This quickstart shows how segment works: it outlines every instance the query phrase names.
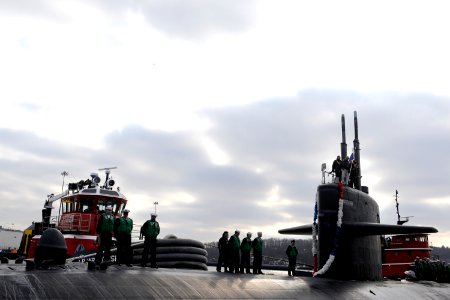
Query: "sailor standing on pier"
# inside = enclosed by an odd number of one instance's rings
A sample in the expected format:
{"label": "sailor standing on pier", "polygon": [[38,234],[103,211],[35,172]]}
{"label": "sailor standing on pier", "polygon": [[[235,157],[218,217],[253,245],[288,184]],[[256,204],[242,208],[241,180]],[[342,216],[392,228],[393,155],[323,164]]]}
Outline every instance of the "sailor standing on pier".
{"label": "sailor standing on pier", "polygon": [[261,237],[262,237],[262,232],[258,232],[258,237],[253,240],[252,245],[254,257],[253,266],[253,274],[263,274],[262,269],[261,271],[262,265],[262,255],[263,241]]}
{"label": "sailor standing on pier", "polygon": [[218,244],[219,256],[216,268],[217,272],[221,272],[222,264],[224,265],[224,271],[227,272],[228,266],[228,250],[227,246],[228,242],[228,231],[224,231],[221,238],[219,239]]}
{"label": "sailor standing on pier", "polygon": [[291,240],[291,244],[287,247],[286,251],[286,255],[288,256],[289,265],[288,266],[288,276],[295,276],[295,269],[298,252],[298,251],[295,245],[295,240]]}
{"label": "sailor standing on pier", "polygon": [[129,211],[128,209],[124,209],[122,213],[122,217],[116,219],[114,223],[114,234],[116,238],[117,242],[117,261],[118,265],[125,263],[128,267],[132,267],[131,263],[132,259],[131,238],[131,234],[133,227],[133,220],[128,217]]}
{"label": "sailor standing on pier", "polygon": [[235,230],[235,234],[231,236],[228,242],[229,256],[230,263],[229,266],[229,270],[232,274],[233,272],[238,273],[239,273],[240,263],[240,240],[239,238],[240,232],[239,230]]}
{"label": "sailor standing on pier", "polygon": [[106,208],[106,212],[101,215],[98,221],[96,230],[97,232],[97,242],[100,243],[96,254],[95,261],[96,266],[102,264],[102,260],[106,262],[111,260],[110,253],[111,251],[112,237],[114,222],[114,216],[112,213],[112,206],[108,205]]}
{"label": "sailor standing on pier", "polygon": [[242,240],[241,245],[241,267],[240,272],[244,274],[244,267],[246,272],[248,275],[250,272],[250,254],[252,247],[252,238],[251,240],[252,233],[248,232],[246,237]]}
{"label": "sailor standing on pier", "polygon": [[156,220],[157,214],[152,212],[151,219],[146,221],[142,226],[140,232],[140,238],[141,240],[143,235],[145,237],[143,255],[142,253],[141,267],[147,267],[148,256],[149,250],[151,257],[150,263],[151,261],[151,268],[159,268],[156,264],[156,255],[157,237],[160,232],[160,228],[159,224]]}

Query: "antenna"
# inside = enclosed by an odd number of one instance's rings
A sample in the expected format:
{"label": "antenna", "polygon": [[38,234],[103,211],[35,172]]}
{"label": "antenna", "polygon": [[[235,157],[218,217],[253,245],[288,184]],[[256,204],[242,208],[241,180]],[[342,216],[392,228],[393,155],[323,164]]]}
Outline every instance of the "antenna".
{"label": "antenna", "polygon": [[101,168],[97,170],[102,171],[104,170],[106,175],[105,183],[103,187],[104,188],[110,188],[108,187],[114,185],[114,181],[112,180],[111,179],[111,184],[109,184],[109,180],[108,182],[110,171],[112,169],[117,169],[117,167],[108,167],[104,168]]}
{"label": "antenna", "polygon": [[60,174],[63,176],[62,189],[62,193],[64,189],[64,182],[65,176],[69,175],[70,174],[66,171],[64,171]]}
{"label": "antenna", "polygon": [[109,170],[113,169],[117,169],[117,167],[104,167],[106,168],[101,168],[97,170],[101,171],[105,170],[106,173],[109,173]]}
{"label": "antenna", "polygon": [[398,219],[397,224],[400,225],[399,223],[400,223],[399,205],[398,200],[398,190],[395,191],[395,196],[396,206]]}
{"label": "antenna", "polygon": [[342,134],[341,151],[341,157],[343,161],[346,156],[347,156],[347,147],[346,140],[345,123],[345,117],[343,113],[341,116],[341,118]]}
{"label": "antenna", "polygon": [[358,112],[354,111],[354,131],[355,137],[353,142],[354,146],[354,159],[357,163],[358,168],[357,166],[356,172],[357,172],[355,180],[355,188],[359,190],[361,190],[361,171],[360,150],[360,145],[358,135],[358,126],[357,113]]}
{"label": "antenna", "polygon": [[396,190],[395,196],[396,206],[398,218],[397,225],[401,225],[407,222],[408,222],[410,217],[414,217],[412,216],[404,217],[402,221],[401,218],[399,211],[398,195],[398,191]]}

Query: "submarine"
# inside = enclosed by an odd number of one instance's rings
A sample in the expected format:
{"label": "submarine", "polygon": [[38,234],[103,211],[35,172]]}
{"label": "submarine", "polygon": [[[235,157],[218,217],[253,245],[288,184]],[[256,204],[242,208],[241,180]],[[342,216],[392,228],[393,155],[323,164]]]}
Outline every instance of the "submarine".
{"label": "submarine", "polygon": [[[317,189],[313,224],[278,230],[283,234],[314,235],[316,254],[315,277],[298,276],[290,277],[284,272],[268,271],[263,275],[221,273],[207,270],[181,268],[177,266],[155,269],[112,265],[102,270],[91,270],[87,261],[74,261],[73,257],[64,264],[49,265],[45,268],[37,268],[27,269],[24,264],[0,264],[0,299],[174,299],[425,299],[450,299],[450,284],[425,281],[417,282],[381,280],[381,256],[380,235],[389,233],[438,232],[434,227],[396,226],[380,224],[378,204],[369,196],[367,187],[361,186],[359,172],[358,177],[359,181],[352,187],[337,183],[321,183]],[[56,244],[50,239],[58,239],[64,252],[64,238],[52,229],[48,237],[42,235],[41,240],[48,241],[41,246]],[[359,152],[359,142],[356,135],[356,148]],[[43,257],[42,260],[48,260],[52,257]],[[88,260],[91,253],[84,256]],[[187,249],[186,245],[181,245],[183,249]],[[137,252],[140,245],[136,245]]]}
{"label": "submarine", "polygon": [[[358,136],[358,125],[357,112],[354,111],[354,135],[352,155],[356,163],[354,182],[353,186],[346,185],[341,180],[331,183],[325,183],[326,164],[322,164],[322,182],[317,188],[313,222],[305,225],[278,230],[279,234],[308,235],[313,236],[314,275],[343,280],[383,280],[382,269],[381,235],[390,234],[414,234],[439,232],[435,227],[380,224],[380,216],[378,204],[369,194],[368,186],[361,186],[361,179],[360,144]],[[343,159],[347,157],[347,149],[345,125],[345,116],[341,115],[342,130],[341,155]]]}

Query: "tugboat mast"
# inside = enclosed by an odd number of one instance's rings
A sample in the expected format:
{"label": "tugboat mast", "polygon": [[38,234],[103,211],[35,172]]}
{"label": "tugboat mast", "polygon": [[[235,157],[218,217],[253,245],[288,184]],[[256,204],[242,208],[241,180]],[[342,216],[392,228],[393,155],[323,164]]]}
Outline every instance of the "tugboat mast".
{"label": "tugboat mast", "polygon": [[405,217],[404,217],[402,221],[401,218],[399,211],[398,195],[398,191],[396,189],[395,197],[397,213],[398,218],[397,225],[402,225],[407,222],[408,222],[410,217],[412,217],[413,216]]}

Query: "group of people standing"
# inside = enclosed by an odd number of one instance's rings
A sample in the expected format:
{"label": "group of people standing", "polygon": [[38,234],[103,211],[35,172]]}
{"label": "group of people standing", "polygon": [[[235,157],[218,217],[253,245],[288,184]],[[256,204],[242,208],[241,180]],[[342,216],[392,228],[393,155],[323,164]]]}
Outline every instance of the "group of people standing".
{"label": "group of people standing", "polygon": [[358,171],[359,167],[357,160],[352,160],[346,155],[342,161],[340,156],[336,156],[338,157],[333,161],[332,168],[331,172],[335,174],[335,183],[341,182],[345,185],[352,187],[354,187],[356,179],[358,175]]}
{"label": "group of people standing", "polygon": [[252,240],[252,233],[248,232],[246,237],[240,240],[240,230],[236,230],[234,234],[230,238],[228,231],[224,231],[218,243],[219,255],[216,271],[221,272],[222,266],[223,264],[225,272],[236,273],[244,273],[244,271],[248,274],[250,273],[251,265],[251,252],[253,249],[253,274],[263,274],[262,269],[262,251],[264,243],[262,239],[262,232],[257,232],[257,237]]}
{"label": "group of people standing", "polygon": [[[223,266],[225,272],[236,273],[242,273],[251,274],[251,252],[253,249],[253,274],[264,274],[262,271],[262,253],[264,242],[262,239],[262,232],[258,232],[256,238],[252,240],[252,233],[248,232],[246,237],[241,240],[239,239],[240,230],[236,230],[234,234],[230,238],[228,231],[224,231],[218,243],[219,255],[216,268],[217,272],[221,272]],[[298,251],[295,245],[295,240],[292,240],[286,251],[289,260],[288,271],[288,276],[295,276],[295,269]]]}
{"label": "group of people standing", "polygon": [[[100,215],[96,228],[97,234],[97,241],[99,244],[95,258],[95,263],[98,267],[102,262],[109,262],[111,259],[111,252],[112,240],[113,234],[116,239],[117,253],[117,265],[125,264],[129,267],[132,267],[133,253],[131,247],[131,233],[133,229],[133,220],[129,216],[129,210],[125,208],[122,212],[122,216],[118,218],[114,218],[112,211],[112,206],[107,206],[105,212]],[[155,268],[159,268],[156,264],[156,251],[157,237],[160,232],[159,224],[156,220],[157,214],[152,212],[151,219],[146,221],[140,230],[140,239],[145,237],[141,263],[142,268],[147,266],[149,252],[151,257],[150,263],[150,267]]]}

